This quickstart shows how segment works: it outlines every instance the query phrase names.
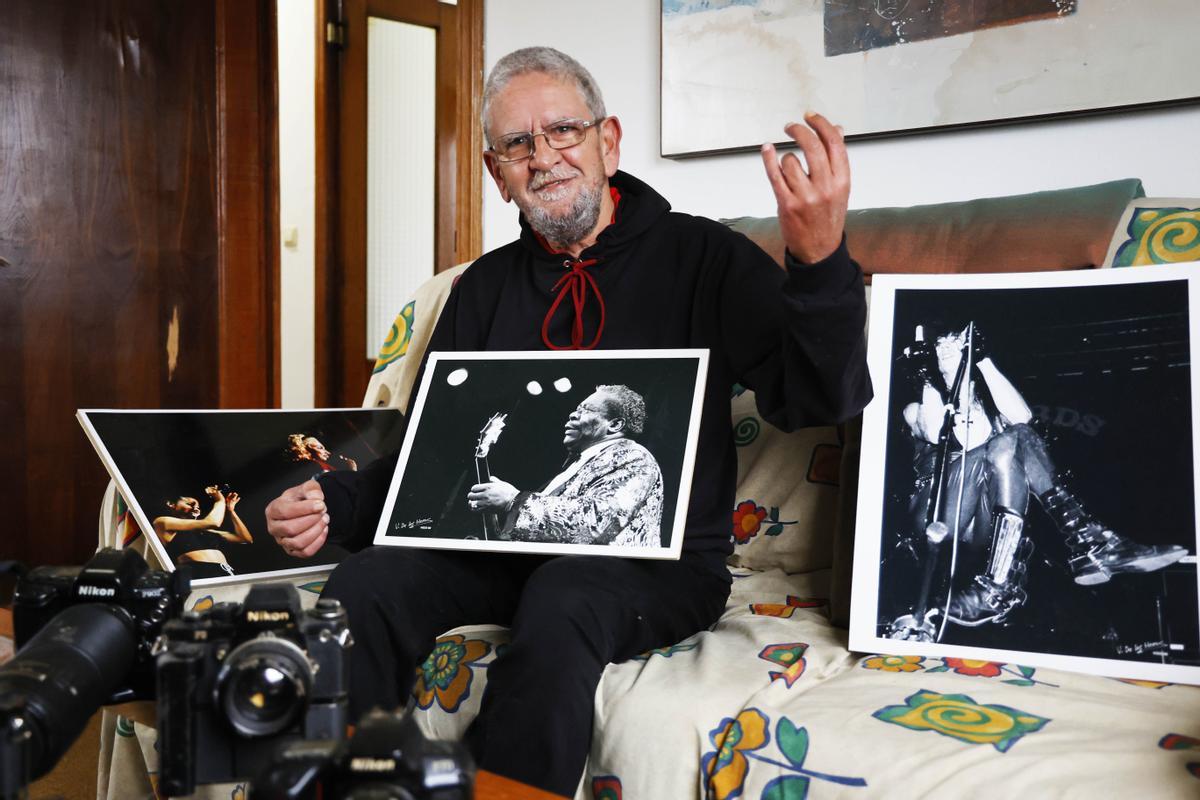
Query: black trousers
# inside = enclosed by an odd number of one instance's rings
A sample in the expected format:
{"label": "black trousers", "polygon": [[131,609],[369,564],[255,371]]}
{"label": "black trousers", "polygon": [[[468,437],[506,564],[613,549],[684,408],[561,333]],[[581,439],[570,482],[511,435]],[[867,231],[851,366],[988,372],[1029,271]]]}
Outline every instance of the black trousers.
{"label": "black trousers", "polygon": [[373,707],[393,708],[403,705],[415,682],[415,668],[432,649],[436,636],[464,624],[494,623],[511,627],[511,643],[491,665],[479,715],[468,729],[465,740],[479,767],[562,795],[574,795],[590,748],[595,690],[606,665],[657,647],[668,646],[711,625],[721,616],[729,590],[729,576],[715,574],[697,558],[685,555],[680,561],[658,561],[589,556],[547,557],[373,546],[347,558],[332,573],[321,596],[337,598],[347,609],[355,645],[351,648],[350,705],[354,720]]}

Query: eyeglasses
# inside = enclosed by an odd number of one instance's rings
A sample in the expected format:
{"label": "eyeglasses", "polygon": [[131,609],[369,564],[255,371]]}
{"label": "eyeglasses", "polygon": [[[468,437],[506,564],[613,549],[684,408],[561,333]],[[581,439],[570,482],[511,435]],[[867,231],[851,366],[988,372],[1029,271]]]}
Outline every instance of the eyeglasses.
{"label": "eyeglasses", "polygon": [[500,163],[510,163],[533,157],[535,148],[534,141],[538,136],[543,136],[551,149],[560,150],[577,145],[583,141],[587,134],[588,129],[603,122],[607,117],[599,117],[591,121],[576,119],[565,119],[553,122],[537,133],[527,131],[504,134],[492,145],[491,151],[496,154]]}
{"label": "eyeglasses", "polygon": [[607,409],[601,406],[595,406],[584,403],[580,403],[575,410],[574,414],[581,415],[586,412],[603,415],[607,415]]}

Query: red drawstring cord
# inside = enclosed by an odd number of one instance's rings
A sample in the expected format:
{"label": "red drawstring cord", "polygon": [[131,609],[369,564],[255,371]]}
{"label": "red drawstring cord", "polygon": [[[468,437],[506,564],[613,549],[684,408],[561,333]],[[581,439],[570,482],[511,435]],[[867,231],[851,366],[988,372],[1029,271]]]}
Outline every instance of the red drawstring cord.
{"label": "red drawstring cord", "polygon": [[[543,322],[541,333],[544,344],[551,350],[589,350],[595,348],[599,341],[605,324],[605,305],[602,295],[594,278],[585,268],[597,263],[598,259],[586,259],[588,260],[564,261],[564,267],[570,267],[570,271],[559,279],[551,289],[559,291]],[[561,303],[569,293],[571,297],[575,312],[571,333],[571,344],[567,346],[558,346],[551,342],[549,336],[549,327],[553,318]],[[600,304],[600,320],[595,336],[589,344],[583,346],[583,311],[587,297],[587,290],[589,286]]]}
{"label": "red drawstring cord", "polygon": [[[541,333],[543,342],[548,349],[558,351],[567,350],[594,349],[598,343],[605,324],[605,303],[596,281],[586,268],[597,263],[598,259],[578,260],[573,261],[569,259],[563,262],[571,271],[558,280],[551,290],[560,290],[543,321]],[[575,311],[571,335],[571,345],[559,347],[551,342],[549,336],[549,326],[560,304],[569,291]],[[600,322],[594,338],[587,346],[582,346],[583,332],[582,312],[586,301],[587,288],[589,284],[600,305]],[[616,186],[609,186],[613,205],[613,212],[609,224],[615,223],[621,196]],[[533,231],[535,237],[547,251],[557,254],[564,252],[554,249],[540,233]]]}

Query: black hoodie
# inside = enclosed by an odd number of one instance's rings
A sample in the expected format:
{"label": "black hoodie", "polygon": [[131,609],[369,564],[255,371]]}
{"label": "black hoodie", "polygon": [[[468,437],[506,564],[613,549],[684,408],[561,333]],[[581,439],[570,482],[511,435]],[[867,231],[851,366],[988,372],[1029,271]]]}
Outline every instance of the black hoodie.
{"label": "black hoodie", "polygon": [[[844,243],[822,263],[801,266],[788,255],[786,272],[749,239],[717,222],[670,211],[669,203],[646,184],[619,171],[609,181],[620,195],[614,220],[581,255],[603,299],[605,320],[600,331],[600,303],[590,288],[582,319],[583,344],[601,334],[595,349],[706,348],[710,351],[706,388],[683,550],[701,556],[708,569],[727,577],[724,561],[730,552],[737,458],[732,432],[730,400],[734,383],[754,390],[762,418],[784,430],[841,422],[857,414],[873,395],[865,361],[865,301],[861,270],[848,256]],[[573,259],[550,251],[522,217],[520,239],[479,257],[461,276],[443,308],[427,351],[547,350],[542,324],[558,292],[553,289]],[[396,459],[393,454],[361,473],[332,472],[321,477],[332,522],[330,540],[356,548],[371,543]],[[551,318],[546,332],[549,342],[560,347],[571,343],[575,312],[567,299]]]}

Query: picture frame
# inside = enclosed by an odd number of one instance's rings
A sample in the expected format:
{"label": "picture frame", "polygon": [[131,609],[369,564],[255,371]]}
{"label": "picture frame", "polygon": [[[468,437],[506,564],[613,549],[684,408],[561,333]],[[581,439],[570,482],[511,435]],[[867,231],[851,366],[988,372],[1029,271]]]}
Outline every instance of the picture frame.
{"label": "picture frame", "polygon": [[661,155],[680,157],[753,149],[765,142],[790,145],[781,128],[810,108],[842,126],[849,140],[1195,102],[1200,96],[1200,53],[1189,43],[1200,24],[1200,7],[1189,0],[1155,0],[1137,4],[1113,0],[1000,0],[989,2],[898,0],[663,0],[661,20]]}
{"label": "picture frame", "polygon": [[849,641],[852,650],[903,655],[942,656],[1067,669],[1124,678],[1200,684],[1200,584],[1196,499],[1200,494],[1196,424],[1200,410],[1200,377],[1192,356],[1200,339],[1200,273],[1190,264],[1133,269],[975,275],[879,275],[873,284],[868,359],[877,395],[864,412]]}
{"label": "picture frame", "polygon": [[79,409],[77,418],[125,502],[135,525],[125,544],[132,545],[140,534],[163,569],[172,572],[185,563],[192,574],[192,587],[235,583],[262,578],[276,579],[329,571],[347,554],[344,549],[328,543],[308,559],[286,555],[265,531],[265,507],[286,489],[329,471],[355,469],[398,449],[403,432],[404,416],[396,409],[243,410],[149,410]]}
{"label": "picture frame", "polygon": [[[677,560],[681,550],[707,370],[708,350],[677,350],[639,350],[430,353],[374,542],[383,545],[550,555],[584,554]],[[468,498],[473,486],[496,482],[508,485],[507,505],[478,506]]]}

